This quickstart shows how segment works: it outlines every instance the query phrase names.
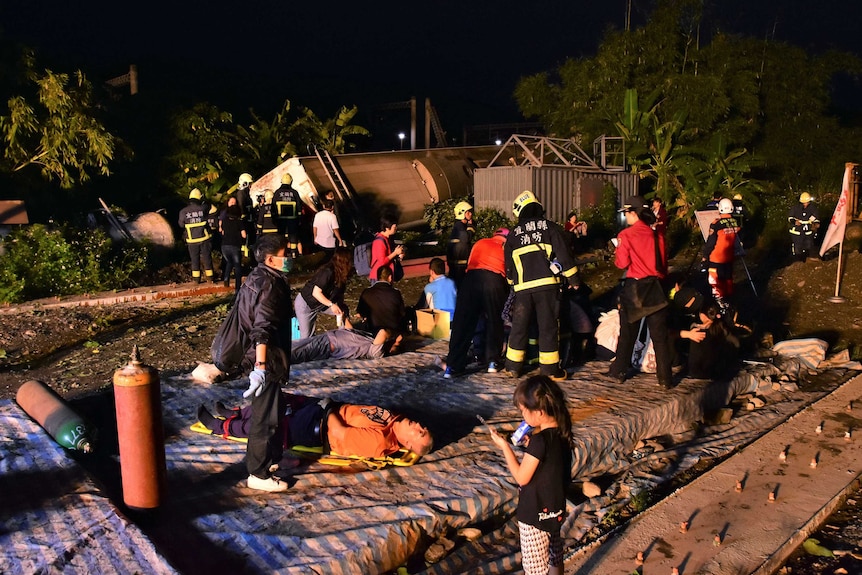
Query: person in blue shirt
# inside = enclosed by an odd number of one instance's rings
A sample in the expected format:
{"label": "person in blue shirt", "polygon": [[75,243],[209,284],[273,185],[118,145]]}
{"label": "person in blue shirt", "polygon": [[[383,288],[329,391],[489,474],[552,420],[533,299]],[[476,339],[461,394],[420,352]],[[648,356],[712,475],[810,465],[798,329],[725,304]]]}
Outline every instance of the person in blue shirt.
{"label": "person in blue shirt", "polygon": [[445,262],[440,258],[434,257],[429,264],[429,283],[424,287],[422,296],[414,309],[436,309],[446,311],[450,313],[450,319],[454,314],[456,295],[457,291],[455,283],[452,279],[446,276],[446,269]]}

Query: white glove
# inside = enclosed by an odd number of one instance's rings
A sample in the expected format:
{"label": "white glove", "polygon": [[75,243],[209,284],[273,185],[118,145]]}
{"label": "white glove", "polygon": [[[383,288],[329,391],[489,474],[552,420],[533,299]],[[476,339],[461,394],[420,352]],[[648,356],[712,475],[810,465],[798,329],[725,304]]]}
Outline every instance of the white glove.
{"label": "white glove", "polygon": [[263,369],[255,368],[249,375],[249,387],[243,394],[243,398],[248,398],[253,395],[256,397],[260,396],[266,384],[266,371]]}

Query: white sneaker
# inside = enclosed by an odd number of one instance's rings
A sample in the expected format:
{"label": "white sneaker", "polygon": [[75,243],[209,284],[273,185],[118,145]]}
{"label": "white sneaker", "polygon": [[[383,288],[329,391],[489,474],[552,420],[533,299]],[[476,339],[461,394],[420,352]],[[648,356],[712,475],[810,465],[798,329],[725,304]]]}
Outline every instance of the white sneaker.
{"label": "white sneaker", "polygon": [[269,492],[282,492],[287,491],[288,487],[286,483],[282,481],[276,476],[272,476],[267,479],[262,479],[253,475],[248,475],[247,486],[251,489],[259,490]]}

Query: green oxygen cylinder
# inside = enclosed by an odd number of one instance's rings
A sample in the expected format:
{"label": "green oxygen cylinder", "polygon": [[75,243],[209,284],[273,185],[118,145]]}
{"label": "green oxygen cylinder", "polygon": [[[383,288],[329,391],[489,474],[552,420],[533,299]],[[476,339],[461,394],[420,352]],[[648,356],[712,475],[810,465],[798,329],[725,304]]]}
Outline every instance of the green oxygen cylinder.
{"label": "green oxygen cylinder", "polygon": [[43,382],[35,380],[30,380],[21,385],[16,394],[16,401],[23,410],[35,421],[59,444],[66,449],[88,453],[93,452],[95,439],[95,431],[86,420],[74,411],[65,400]]}

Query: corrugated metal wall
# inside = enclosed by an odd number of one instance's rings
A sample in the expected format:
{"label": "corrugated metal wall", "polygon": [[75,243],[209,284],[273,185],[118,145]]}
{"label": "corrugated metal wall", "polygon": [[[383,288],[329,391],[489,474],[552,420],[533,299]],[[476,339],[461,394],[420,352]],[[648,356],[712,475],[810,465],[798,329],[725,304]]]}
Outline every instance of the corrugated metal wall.
{"label": "corrugated metal wall", "polygon": [[547,217],[561,223],[572,209],[581,210],[600,201],[603,182],[610,182],[617,190],[617,202],[636,193],[638,188],[638,176],[626,172],[585,170],[577,167],[553,166],[534,167],[528,166],[478,168],[474,173],[474,202],[477,209],[495,208],[511,217],[512,199],[523,190],[532,190],[545,208]]}

